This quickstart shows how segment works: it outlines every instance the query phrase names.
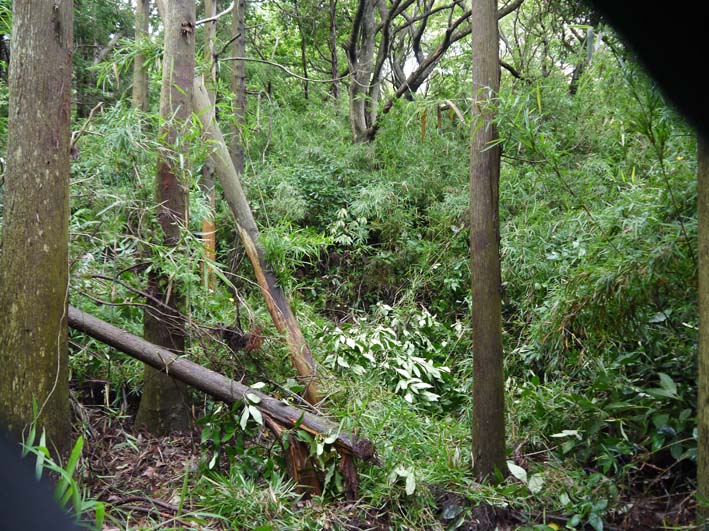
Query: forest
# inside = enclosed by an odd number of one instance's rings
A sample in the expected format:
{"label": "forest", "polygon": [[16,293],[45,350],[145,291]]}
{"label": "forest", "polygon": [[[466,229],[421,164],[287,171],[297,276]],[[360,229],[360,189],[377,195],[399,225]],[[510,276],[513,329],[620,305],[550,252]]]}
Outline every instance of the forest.
{"label": "forest", "polygon": [[[0,529],[35,531],[42,513],[57,510],[56,530],[372,530],[704,530],[709,519],[709,286],[709,150],[604,15],[589,3],[567,0],[265,0],[0,0],[0,431],[21,471],[0,476]],[[31,479],[27,497],[21,489],[25,473]],[[12,493],[29,501],[12,508]]]}

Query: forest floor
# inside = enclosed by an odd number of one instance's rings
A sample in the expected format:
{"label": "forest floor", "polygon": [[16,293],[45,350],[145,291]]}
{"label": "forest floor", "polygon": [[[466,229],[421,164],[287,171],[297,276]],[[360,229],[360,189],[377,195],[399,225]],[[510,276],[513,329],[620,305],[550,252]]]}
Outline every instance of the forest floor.
{"label": "forest floor", "polygon": [[[89,442],[84,453],[84,471],[83,484],[88,487],[91,497],[105,503],[107,517],[102,531],[115,531],[127,529],[172,529],[210,531],[236,529],[221,515],[205,511],[198,496],[192,494],[193,483],[201,474],[201,462],[204,457],[198,428],[186,434],[157,437],[133,428],[131,411],[138,405],[124,396],[122,409],[106,407],[106,393],[110,391],[99,380],[74,390],[74,412],[77,428]],[[671,478],[672,470],[652,467],[642,471],[644,489],[625,489],[623,499],[625,510],[604,522],[604,530],[690,529],[695,515],[694,492],[667,492],[659,495],[661,484]],[[464,494],[435,485],[426,485],[435,500],[434,514],[438,524],[430,529],[470,531],[503,531],[521,529],[568,529],[569,519],[542,512],[537,513],[513,508],[471,503]],[[373,508],[360,502],[331,501],[323,505],[316,501],[299,499],[291,510],[318,515],[316,529],[352,531],[383,531],[393,529],[389,513],[394,507]],[[266,525],[255,529],[271,530],[276,528]],[[543,520],[552,526],[539,525]]]}

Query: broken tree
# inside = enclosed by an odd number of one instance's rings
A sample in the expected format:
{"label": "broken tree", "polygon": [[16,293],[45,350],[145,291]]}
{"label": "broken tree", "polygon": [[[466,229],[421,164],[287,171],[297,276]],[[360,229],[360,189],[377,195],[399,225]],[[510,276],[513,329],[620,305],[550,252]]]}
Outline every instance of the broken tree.
{"label": "broken tree", "polygon": [[283,426],[291,428],[297,425],[302,429],[316,436],[326,436],[337,435],[333,444],[339,451],[364,460],[372,460],[374,456],[374,448],[369,440],[342,432],[338,425],[319,416],[271,397],[257,390],[174,354],[168,350],[158,346],[82,311],[70,306],[68,310],[68,321],[71,328],[78,330],[167,374],[226,403],[231,404],[246,398],[247,393],[255,396],[260,400],[255,406],[264,414],[269,416]]}
{"label": "broken tree", "polygon": [[312,405],[321,401],[317,383],[316,366],[312,353],[305,340],[285,294],[277,284],[276,276],[270,271],[264,257],[264,252],[258,243],[259,232],[250,207],[223,137],[212,112],[209,96],[201,76],[194,79],[193,105],[194,111],[201,121],[205,136],[212,145],[210,156],[222,185],[226,199],[235,218],[238,231],[273,320],[278,331],[285,334],[292,361],[301,379],[306,386],[305,397]]}

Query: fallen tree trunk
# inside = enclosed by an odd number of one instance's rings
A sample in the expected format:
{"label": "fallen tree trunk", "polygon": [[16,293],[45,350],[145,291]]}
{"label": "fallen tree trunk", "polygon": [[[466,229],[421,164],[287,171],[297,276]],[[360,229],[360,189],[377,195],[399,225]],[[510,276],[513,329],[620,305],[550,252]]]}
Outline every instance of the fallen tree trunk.
{"label": "fallen tree trunk", "polygon": [[321,417],[285,403],[186,359],[178,357],[170,351],[150,343],[141,338],[70,306],[68,310],[68,321],[71,328],[78,330],[165,373],[214,397],[229,404],[246,399],[247,394],[254,395],[260,399],[259,403],[248,402],[278,423],[288,428],[296,426],[314,435],[324,436],[337,435],[334,445],[341,453],[349,454],[364,460],[372,460],[374,456],[374,447],[369,440],[341,432],[338,425]]}
{"label": "fallen tree trunk", "polygon": [[202,77],[198,76],[194,81],[193,104],[194,111],[201,121],[205,136],[212,144],[209,156],[215,167],[215,171],[221,182],[226,199],[235,218],[240,236],[273,320],[278,331],[285,334],[293,363],[306,388],[304,397],[313,405],[320,401],[317,381],[315,362],[285,295],[277,285],[277,280],[266,263],[263,250],[258,243],[258,229],[240,181],[240,177],[235,169],[222,134],[212,112],[209,98]]}

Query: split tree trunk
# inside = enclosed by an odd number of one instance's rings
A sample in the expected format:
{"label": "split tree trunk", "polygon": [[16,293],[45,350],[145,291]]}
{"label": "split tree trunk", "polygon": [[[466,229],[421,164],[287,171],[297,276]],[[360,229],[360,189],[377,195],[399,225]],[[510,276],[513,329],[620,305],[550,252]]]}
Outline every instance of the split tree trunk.
{"label": "split tree trunk", "polygon": [[337,434],[334,445],[339,451],[364,460],[374,460],[374,447],[369,440],[342,432],[339,425],[302,409],[292,406],[186,359],[177,356],[168,350],[155,345],[75,308],[70,307],[68,313],[69,325],[74,329],[81,331],[98,340],[145,363],[164,373],[229,404],[245,399],[247,394],[252,394],[261,400],[257,403],[252,404],[281,425],[291,429],[296,425],[314,435],[325,436]]}
{"label": "split tree trunk", "polygon": [[0,263],[0,424],[18,438],[34,419],[33,402],[39,410],[38,430],[46,430],[50,449],[62,456],[68,449],[71,435],[68,385],[66,308],[68,293],[68,239],[72,72],[72,1],[35,2],[27,0],[13,0],[12,49],[9,78],[9,112],[3,241]]}
{"label": "split tree trunk", "polygon": [[[192,91],[194,72],[195,5],[194,0],[174,0],[168,3],[162,85],[160,101],[160,115],[164,124],[159,137],[164,138],[164,146],[158,154],[156,185],[156,198],[158,218],[163,234],[163,244],[168,247],[177,246],[180,240],[181,227],[186,224],[188,200],[188,186],[172,151],[190,124],[192,115]],[[191,422],[187,391],[184,385],[162,372],[146,366],[143,393],[135,423],[158,435],[188,429]],[[179,285],[154,268],[148,275],[148,292],[153,298],[161,301],[174,311],[165,310],[164,306],[159,307],[149,298],[144,315],[144,337],[148,341],[179,353],[184,351],[185,333],[179,310],[184,304]]]}
{"label": "split tree trunk", "polygon": [[259,231],[241,185],[239,175],[232,162],[221,132],[213,116],[209,111],[209,98],[201,77],[194,79],[194,103],[195,111],[203,126],[205,136],[213,147],[210,157],[215,165],[216,173],[222,184],[225,196],[237,223],[237,228],[255,273],[257,281],[263,293],[270,313],[278,331],[285,334],[287,343],[291,353],[291,359],[306,388],[305,397],[312,405],[321,401],[318,388],[315,362],[285,295],[277,285],[276,278],[270,271],[265,261],[264,253],[258,242]]}
{"label": "split tree trunk", "polygon": [[474,369],[473,408],[473,446],[474,472],[478,479],[490,478],[497,469],[503,476],[507,473],[505,455],[504,396],[503,358],[501,327],[501,277],[499,247],[499,205],[500,147],[496,144],[498,137],[491,106],[499,88],[498,34],[496,0],[473,0],[471,21],[473,58],[472,69],[473,89],[470,192],[471,229],[470,240],[473,309],[472,316]]}

